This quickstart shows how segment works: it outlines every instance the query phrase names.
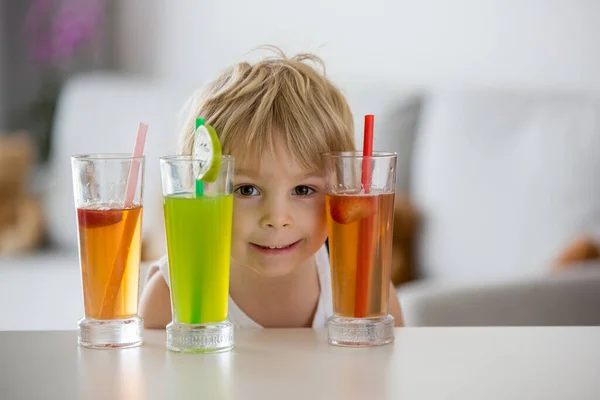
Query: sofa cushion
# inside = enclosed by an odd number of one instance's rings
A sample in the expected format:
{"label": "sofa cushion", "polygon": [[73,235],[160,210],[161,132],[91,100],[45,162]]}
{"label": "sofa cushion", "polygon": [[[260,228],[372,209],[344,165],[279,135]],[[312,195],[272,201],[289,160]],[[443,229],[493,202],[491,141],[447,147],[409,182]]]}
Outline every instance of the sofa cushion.
{"label": "sofa cushion", "polygon": [[[81,283],[81,276],[77,252],[47,249],[38,253],[11,258],[0,259],[0,321],[0,331],[9,330],[72,330],[77,329],[77,323],[84,315],[83,297]],[[149,263],[141,263],[140,268],[140,295],[146,280]]]}
{"label": "sofa cushion", "polygon": [[0,322],[0,330],[68,330],[77,329],[77,322],[83,315],[83,306],[81,284],[81,276],[76,252],[53,251],[45,251],[31,255],[13,258],[7,258],[0,261],[0,314],[2,318]]}
{"label": "sofa cushion", "polygon": [[568,271],[546,276],[482,283],[462,283],[434,282],[426,280],[410,283],[398,289],[398,295],[403,307],[404,320],[407,326],[539,326],[600,325],[600,261],[589,261],[575,265]]}
{"label": "sofa cushion", "polygon": [[600,239],[600,100],[596,95],[587,93],[507,91],[487,89],[460,89],[452,88],[433,93],[427,100],[415,145],[412,181],[413,198],[424,217],[418,252],[420,275],[447,280],[485,280],[543,274],[550,270],[550,264],[573,239],[585,233]]}

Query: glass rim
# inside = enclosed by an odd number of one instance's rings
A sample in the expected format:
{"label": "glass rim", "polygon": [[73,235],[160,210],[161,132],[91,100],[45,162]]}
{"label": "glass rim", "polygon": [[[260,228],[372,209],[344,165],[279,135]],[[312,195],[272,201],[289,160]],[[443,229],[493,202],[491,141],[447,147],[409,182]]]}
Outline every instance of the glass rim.
{"label": "glass rim", "polygon": [[373,151],[372,156],[364,156],[362,151],[337,151],[335,152],[327,152],[322,154],[322,157],[337,158],[358,158],[369,157],[374,159],[378,159],[391,158],[397,157],[397,152]]}
{"label": "glass rim", "polygon": [[84,161],[112,160],[128,161],[131,160],[145,160],[145,155],[135,157],[130,153],[85,153],[83,154],[76,154],[71,156],[71,160]]}
{"label": "glass rim", "polygon": [[[167,156],[163,156],[159,157],[161,162],[172,162],[170,161],[179,162],[207,162],[207,159],[192,158],[194,157],[191,155],[171,155]],[[232,155],[228,155],[224,154],[220,156],[221,161],[235,161],[235,157]]]}

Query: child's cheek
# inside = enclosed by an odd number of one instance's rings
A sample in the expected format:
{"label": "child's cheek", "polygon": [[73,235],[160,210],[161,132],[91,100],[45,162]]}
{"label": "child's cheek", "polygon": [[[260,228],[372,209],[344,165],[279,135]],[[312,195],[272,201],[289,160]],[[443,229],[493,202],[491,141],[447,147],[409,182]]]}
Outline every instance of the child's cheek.
{"label": "child's cheek", "polygon": [[317,203],[319,219],[321,220],[323,224],[326,224],[326,204],[324,196],[320,196]]}
{"label": "child's cheek", "polygon": [[243,236],[248,229],[248,217],[249,211],[247,206],[242,199],[241,201],[234,199],[233,213],[232,222],[232,239],[235,240],[241,236]]}
{"label": "child's cheek", "polygon": [[315,203],[312,209],[312,214],[309,220],[313,221],[314,227],[313,225],[313,230],[319,235],[323,232],[327,232],[326,220],[327,222],[326,215],[326,209],[324,197],[320,199],[315,199]]}

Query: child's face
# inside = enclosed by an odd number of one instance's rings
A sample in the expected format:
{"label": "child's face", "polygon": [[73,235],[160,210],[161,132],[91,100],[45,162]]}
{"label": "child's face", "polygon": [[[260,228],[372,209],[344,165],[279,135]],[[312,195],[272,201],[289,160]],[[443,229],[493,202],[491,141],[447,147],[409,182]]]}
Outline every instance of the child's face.
{"label": "child's face", "polygon": [[260,275],[273,277],[286,275],[314,255],[323,244],[327,234],[324,194],[325,184],[324,176],[318,172],[308,171],[295,161],[287,151],[279,145],[275,156],[266,153],[254,168],[247,166],[237,166],[235,179],[234,209],[232,243],[232,261],[238,265],[248,267]]}

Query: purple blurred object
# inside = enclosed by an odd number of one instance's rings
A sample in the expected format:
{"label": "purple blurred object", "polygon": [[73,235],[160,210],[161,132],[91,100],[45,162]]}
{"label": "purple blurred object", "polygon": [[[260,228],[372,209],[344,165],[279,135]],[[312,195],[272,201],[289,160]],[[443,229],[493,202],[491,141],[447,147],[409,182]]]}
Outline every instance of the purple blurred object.
{"label": "purple blurred object", "polygon": [[34,62],[41,66],[54,68],[63,66],[71,61],[78,51],[94,40],[100,32],[103,21],[103,6],[104,0],[32,0],[31,4],[26,16],[25,25],[25,32],[29,47],[30,56]]}

